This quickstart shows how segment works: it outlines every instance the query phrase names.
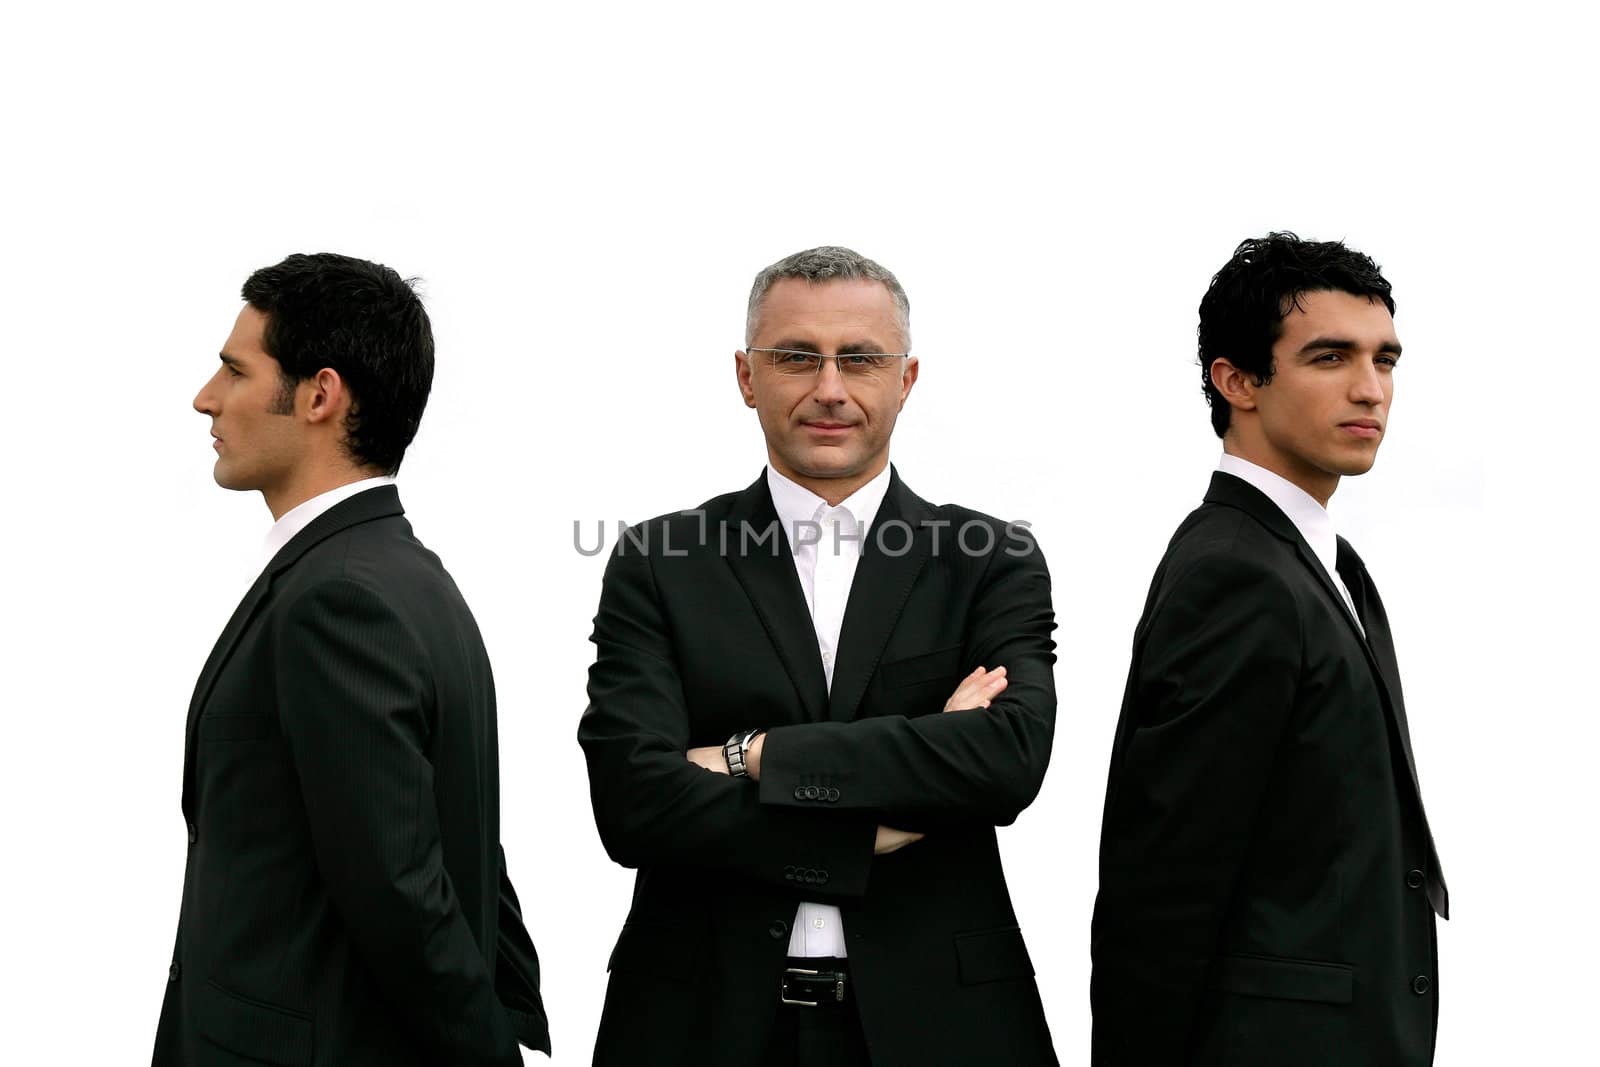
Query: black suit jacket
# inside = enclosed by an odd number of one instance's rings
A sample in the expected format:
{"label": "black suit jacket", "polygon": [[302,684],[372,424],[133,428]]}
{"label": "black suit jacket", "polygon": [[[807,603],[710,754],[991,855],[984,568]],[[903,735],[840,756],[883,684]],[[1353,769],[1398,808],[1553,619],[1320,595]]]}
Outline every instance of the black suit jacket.
{"label": "black suit jacket", "polygon": [[521,1064],[517,1042],[549,1050],[536,960],[499,848],[496,714],[491,670],[476,623],[440,560],[414,539],[392,485],[359,492],[316,518],[275,556],[234,613],[200,676],[188,716],[183,802],[189,845],[180,921],[154,1053],[156,1067],[261,1063],[293,1065]]}
{"label": "black suit jacket", "polygon": [[[747,1066],[761,1059],[778,1007],[778,987],[797,902],[807,898],[841,906],[864,1035],[877,1065],[1054,1064],[1055,1059],[1029,959],[1001,870],[994,827],[1012,822],[1038,793],[1048,760],[1054,723],[1052,612],[1046,563],[1026,531],[958,507],[934,507],[913,495],[894,473],[852,582],[830,693],[792,557],[763,476],[746,490],[631,529],[608,564],[593,636],[598,651],[578,736],[587,757],[597,828],[612,859],[638,869],[632,909],[610,958],[611,975],[594,1062]],[[756,726],[768,728],[760,782],[710,773],[687,762],[684,752]],[[1009,689],[987,709],[940,713],[959,680],[978,665],[1008,667]],[[877,824],[927,832],[926,838],[886,857],[872,856]]]}
{"label": "black suit jacket", "polygon": [[1371,1064],[1398,1067],[1431,1063],[1438,1008],[1434,914],[1447,915],[1447,895],[1418,791],[1393,645],[1381,601],[1352,549],[1340,539],[1338,568],[1358,608],[1364,638],[1329,577],[1286,515],[1248,483],[1219,471],[1202,505],[1181,525],[1156,573],[1140,623],[1112,758],[1102,831],[1099,892],[1093,924],[1093,1054],[1096,1065],[1238,1064],[1253,1067]]}

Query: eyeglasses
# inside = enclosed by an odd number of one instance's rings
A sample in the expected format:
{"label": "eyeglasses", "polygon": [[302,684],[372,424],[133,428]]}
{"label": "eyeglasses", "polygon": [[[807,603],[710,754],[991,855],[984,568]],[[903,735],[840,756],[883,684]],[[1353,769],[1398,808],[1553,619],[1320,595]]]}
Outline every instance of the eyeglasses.
{"label": "eyeglasses", "polygon": [[848,353],[829,355],[806,351],[768,348],[747,348],[747,352],[752,355],[759,353],[767,355],[774,370],[783,375],[802,376],[819,374],[823,363],[828,360],[834,361],[841,375],[850,376],[880,375],[894,369],[898,361],[906,358],[910,353]]}

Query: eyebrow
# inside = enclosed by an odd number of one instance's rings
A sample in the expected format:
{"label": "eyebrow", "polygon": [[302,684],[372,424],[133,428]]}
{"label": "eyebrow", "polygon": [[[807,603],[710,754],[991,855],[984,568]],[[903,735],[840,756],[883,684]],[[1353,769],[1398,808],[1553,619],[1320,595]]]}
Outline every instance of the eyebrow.
{"label": "eyebrow", "polygon": [[242,361],[223,352],[218,354],[221,362],[236,369],[243,369],[244,365]]}
{"label": "eyebrow", "polygon": [[[1342,351],[1354,350],[1360,347],[1357,342],[1349,339],[1334,337],[1318,337],[1301,346],[1297,354],[1304,355],[1316,350],[1325,350],[1330,349]],[[1399,356],[1403,349],[1398,341],[1384,341],[1378,347],[1378,352]]]}
{"label": "eyebrow", "polygon": [[[888,354],[886,349],[880,344],[871,340],[849,343],[839,346],[836,355],[872,354]],[[815,353],[820,354],[820,347],[813,342],[804,340],[786,339],[780,341],[772,347],[781,350]]]}

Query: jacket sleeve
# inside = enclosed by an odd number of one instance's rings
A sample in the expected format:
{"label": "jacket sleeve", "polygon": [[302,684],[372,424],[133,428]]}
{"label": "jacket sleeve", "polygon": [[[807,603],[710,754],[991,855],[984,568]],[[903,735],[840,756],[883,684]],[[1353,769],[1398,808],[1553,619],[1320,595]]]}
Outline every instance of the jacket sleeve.
{"label": "jacket sleeve", "polygon": [[435,1062],[515,1066],[522,1063],[510,1020],[496,997],[494,979],[467,923],[444,865],[428,754],[434,696],[426,656],[413,634],[376,591],[351,580],[336,579],[313,586],[285,608],[278,633],[275,677],[280,717],[297,773],[319,872],[369,972],[398,1007],[395,1018],[410,1027]]}
{"label": "jacket sleeve", "polygon": [[499,1001],[508,1013],[519,1043],[550,1055],[551,1047],[547,1018],[540,993],[540,968],[538,956],[523,920],[519,900],[509,877],[503,847],[499,852],[499,891],[495,988]]}
{"label": "jacket sleeve", "polygon": [[589,704],[579,724],[578,739],[587,759],[592,803],[599,835],[611,858],[624,866],[684,865],[717,868],[784,888],[801,889],[811,898],[856,897],[865,891],[877,821],[869,817],[827,817],[813,811],[783,810],[763,805],[754,781],[710,772],[687,761],[690,720],[670,638],[659,603],[648,555],[618,550],[608,562],[593,637],[598,653],[589,675]]}
{"label": "jacket sleeve", "polygon": [[1183,1064],[1226,910],[1250,845],[1277,751],[1293,710],[1302,651],[1294,595],[1266,565],[1250,559],[1218,554],[1195,561],[1155,600],[1137,641],[1110,776],[1101,842],[1100,883],[1092,934],[1095,1063],[1161,1066]]}
{"label": "jacket sleeve", "polygon": [[763,744],[760,788],[762,802],[779,809],[806,804],[795,788],[822,776],[837,784],[838,800],[825,806],[842,815],[856,810],[877,813],[889,824],[909,829],[931,829],[945,821],[1009,824],[1038,795],[1049,760],[1055,720],[1053,615],[1048,567],[1035,542],[1028,536],[1025,551],[996,551],[990,556],[972,598],[962,644],[963,674],[979,666],[1007,668],[1008,687],[988,708],[922,715],[869,717],[850,722],[809,723],[772,728]]}

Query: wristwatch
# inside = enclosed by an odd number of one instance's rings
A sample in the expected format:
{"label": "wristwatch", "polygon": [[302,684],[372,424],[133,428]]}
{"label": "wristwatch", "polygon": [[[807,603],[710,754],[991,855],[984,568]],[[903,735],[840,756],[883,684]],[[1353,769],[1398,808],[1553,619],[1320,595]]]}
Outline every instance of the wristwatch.
{"label": "wristwatch", "polygon": [[748,777],[746,758],[749,746],[755,738],[765,732],[761,727],[734,734],[723,746],[723,752],[730,775],[737,777]]}

